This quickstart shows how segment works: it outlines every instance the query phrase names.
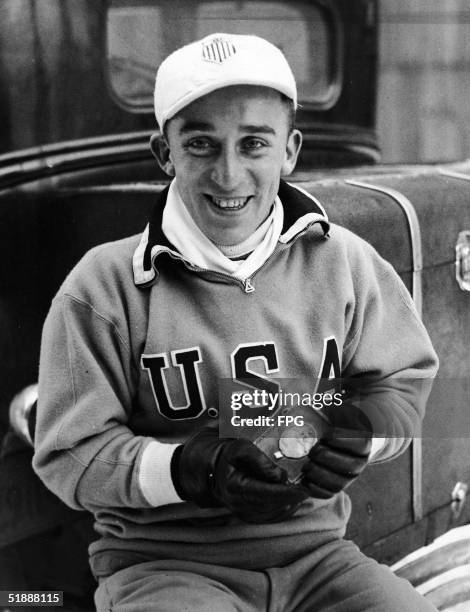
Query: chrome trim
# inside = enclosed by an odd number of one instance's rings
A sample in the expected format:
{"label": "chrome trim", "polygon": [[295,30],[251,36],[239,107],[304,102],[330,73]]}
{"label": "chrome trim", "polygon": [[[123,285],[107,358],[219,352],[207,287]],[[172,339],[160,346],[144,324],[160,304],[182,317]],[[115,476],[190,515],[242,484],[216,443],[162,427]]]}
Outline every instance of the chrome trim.
{"label": "chrome trim", "polygon": [[452,178],[466,181],[470,181],[470,175],[465,174],[449,170],[439,169],[438,170],[439,174]]}
{"label": "chrome trim", "polygon": [[455,249],[456,254],[455,267],[455,272],[457,283],[462,291],[470,291],[470,230],[464,230],[459,233]]}
{"label": "chrome trim", "polygon": [[[414,206],[406,196],[392,188],[351,180],[345,180],[346,184],[357,187],[372,190],[386,195],[393,199],[402,209],[406,215],[410,234],[412,255],[412,283],[411,294],[420,318],[422,314],[422,284],[421,273],[423,268],[421,232],[418,218]],[[411,447],[412,453],[412,496],[413,518],[415,522],[423,518],[422,482],[423,478],[422,461],[422,438],[421,431],[413,438]]]}
{"label": "chrome trim", "polygon": [[394,189],[353,180],[346,180],[345,182],[350,185],[372,190],[387,195],[397,202],[405,213],[407,217],[411,240],[412,256],[412,285],[411,294],[417,310],[421,317],[422,314],[422,289],[421,272],[423,268],[421,234],[419,222],[415,209],[410,200],[398,191]]}

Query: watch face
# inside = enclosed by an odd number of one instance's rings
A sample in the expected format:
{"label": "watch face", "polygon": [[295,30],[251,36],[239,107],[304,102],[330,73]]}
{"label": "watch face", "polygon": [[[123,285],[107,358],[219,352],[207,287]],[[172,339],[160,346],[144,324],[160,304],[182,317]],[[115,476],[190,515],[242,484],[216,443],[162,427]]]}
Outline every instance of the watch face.
{"label": "watch face", "polygon": [[253,443],[274,461],[287,471],[289,482],[295,483],[300,480],[302,467],[308,459],[308,454],[318,441],[327,434],[331,426],[325,415],[309,407],[297,406],[294,411],[283,411],[274,416],[275,425],[266,429]]}
{"label": "watch face", "polygon": [[287,427],[282,433],[281,437],[279,440],[279,451],[284,457],[294,459],[300,459],[306,456],[313,447],[318,442],[318,433],[314,426],[310,424],[306,424],[302,426]]}

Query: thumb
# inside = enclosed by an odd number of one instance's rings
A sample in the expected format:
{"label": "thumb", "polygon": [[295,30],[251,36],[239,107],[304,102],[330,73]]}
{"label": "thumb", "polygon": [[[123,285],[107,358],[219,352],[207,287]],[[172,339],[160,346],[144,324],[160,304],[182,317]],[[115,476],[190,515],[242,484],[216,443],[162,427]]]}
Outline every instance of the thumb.
{"label": "thumb", "polygon": [[234,451],[229,461],[234,467],[253,477],[267,482],[283,484],[287,482],[288,478],[287,472],[273,461],[262,451],[251,442],[247,440],[238,440],[234,445]]}

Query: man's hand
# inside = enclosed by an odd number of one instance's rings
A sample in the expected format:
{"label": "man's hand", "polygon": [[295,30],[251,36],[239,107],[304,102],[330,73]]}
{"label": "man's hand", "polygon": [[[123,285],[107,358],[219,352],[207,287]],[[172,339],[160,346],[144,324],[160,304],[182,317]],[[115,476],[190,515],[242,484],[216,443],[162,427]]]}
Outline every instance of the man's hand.
{"label": "man's hand", "polygon": [[206,427],[195,434],[183,445],[177,448],[172,460],[171,471],[176,490],[181,498],[195,503],[202,507],[216,507],[223,506],[231,510],[236,516],[245,521],[255,523],[280,521],[292,515],[302,501],[308,497],[308,493],[287,482],[287,473],[273,462],[250,441],[242,439],[220,439],[216,430]]}
{"label": "man's hand", "polygon": [[302,467],[303,477],[301,483],[309,492],[312,497],[327,499],[331,497],[348,486],[361,473],[368,463],[372,442],[372,434],[369,420],[355,406],[347,404],[335,410],[333,421],[333,428],[331,434],[319,441],[312,449],[309,454],[309,461]]}

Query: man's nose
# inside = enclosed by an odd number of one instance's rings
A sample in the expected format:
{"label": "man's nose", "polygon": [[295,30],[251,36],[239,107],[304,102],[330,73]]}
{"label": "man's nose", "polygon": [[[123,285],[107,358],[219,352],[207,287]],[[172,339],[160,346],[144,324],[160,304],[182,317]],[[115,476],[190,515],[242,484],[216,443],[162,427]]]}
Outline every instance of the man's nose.
{"label": "man's nose", "polygon": [[236,151],[229,149],[223,149],[220,153],[214,163],[211,174],[211,177],[214,183],[215,183],[226,192],[232,191],[241,183],[243,171],[243,166]]}

